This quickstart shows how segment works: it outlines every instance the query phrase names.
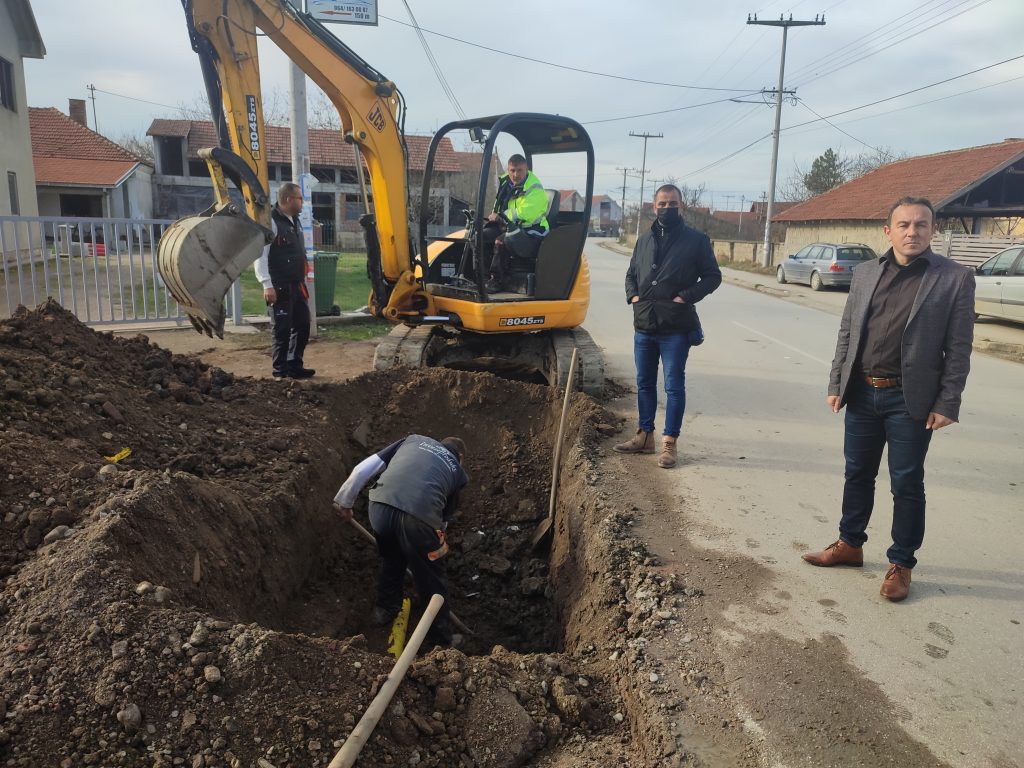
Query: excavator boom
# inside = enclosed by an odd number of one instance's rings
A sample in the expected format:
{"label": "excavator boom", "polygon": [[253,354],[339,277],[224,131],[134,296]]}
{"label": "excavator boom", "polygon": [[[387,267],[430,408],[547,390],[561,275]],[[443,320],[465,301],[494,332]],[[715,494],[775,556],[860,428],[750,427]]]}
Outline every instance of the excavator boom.
{"label": "excavator boom", "polygon": [[[157,264],[169,288],[200,332],[222,336],[225,317],[222,300],[232,282],[256,259],[271,236],[271,208],[265,126],[263,120],[257,40],[259,31],[266,35],[321,88],[339,112],[343,139],[355,148],[357,162],[365,161],[374,195],[374,216],[364,226],[373,229],[377,265],[374,289],[375,313],[399,320],[410,303],[408,294],[417,292],[409,233],[406,156],[401,125],[403,106],[398,88],[309,16],[298,12],[287,0],[182,0],[193,45],[200,59],[221,146],[204,154],[213,179],[216,203],[204,213],[177,221],[161,240]],[[231,199],[225,177],[234,181],[242,196],[242,207]],[[428,308],[429,301],[411,302]],[[392,301],[395,286],[401,287]]]}

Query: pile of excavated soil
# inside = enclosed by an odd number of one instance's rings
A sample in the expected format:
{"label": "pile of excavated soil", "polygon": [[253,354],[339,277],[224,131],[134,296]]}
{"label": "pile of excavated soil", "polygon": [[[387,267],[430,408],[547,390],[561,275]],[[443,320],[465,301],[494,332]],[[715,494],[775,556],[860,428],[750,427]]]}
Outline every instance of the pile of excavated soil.
{"label": "pile of excavated soil", "polygon": [[573,398],[559,517],[551,552],[531,552],[529,536],[547,511],[552,445],[560,401],[555,392],[486,375],[439,370],[375,373],[338,385],[252,380],[158,348],[142,337],[124,339],[93,332],[53,302],[0,323],[0,523],[0,762],[13,766],[326,766],[391,669],[384,632],[368,625],[377,559],[374,551],[332,513],[330,500],[350,468],[367,454],[410,432],[466,439],[471,480],[453,530],[449,567],[452,607],[473,632],[460,650],[424,649],[359,760],[365,766],[666,765],[675,748],[646,711],[633,674],[643,664],[643,627],[661,620],[683,587],[665,579],[639,587],[631,573],[646,557],[637,546],[623,547],[622,522],[596,497],[594,471],[584,447],[611,418],[587,397]]}

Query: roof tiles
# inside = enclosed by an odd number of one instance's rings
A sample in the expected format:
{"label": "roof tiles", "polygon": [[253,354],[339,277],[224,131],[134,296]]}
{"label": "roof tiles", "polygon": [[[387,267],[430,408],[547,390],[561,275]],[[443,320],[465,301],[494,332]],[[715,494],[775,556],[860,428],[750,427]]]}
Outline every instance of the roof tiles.
{"label": "roof tiles", "polygon": [[[219,144],[213,122],[155,119],[147,130],[147,135],[187,138],[187,155],[191,159],[198,159],[198,150]],[[343,140],[340,131],[333,129],[309,129],[310,161],[311,165],[355,168],[355,155],[352,147]],[[266,125],[265,130],[265,141],[268,162],[279,164],[291,163],[290,131],[289,127]],[[432,137],[406,134],[410,170],[421,171],[425,168],[427,154]],[[434,172],[458,172],[464,169],[450,141],[446,136],[440,143],[434,159]]]}
{"label": "roof tiles", "polygon": [[142,160],[126,149],[77,122],[55,108],[30,108],[29,115],[33,160],[37,184],[95,186],[116,186]]}
{"label": "roof tiles", "polygon": [[834,220],[884,220],[890,205],[898,198],[908,195],[926,197],[938,208],[958,197],[970,187],[1010,164],[1024,157],[1024,140],[1012,139],[999,143],[910,158],[885,165],[773,217],[775,222],[792,222]]}

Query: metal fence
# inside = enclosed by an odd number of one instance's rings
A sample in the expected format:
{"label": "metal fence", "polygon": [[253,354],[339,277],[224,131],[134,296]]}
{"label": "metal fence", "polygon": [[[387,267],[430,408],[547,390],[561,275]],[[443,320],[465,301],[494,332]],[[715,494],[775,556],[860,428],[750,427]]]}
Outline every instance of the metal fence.
{"label": "metal fence", "polygon": [[[171,321],[186,325],[187,320],[165,286],[156,267],[156,249],[163,232],[173,221],[165,219],[108,219],[65,217],[0,216],[0,254],[2,293],[0,297],[0,317],[10,317],[18,305],[35,306],[51,297],[86,324],[95,325]],[[229,320],[240,316],[233,307],[241,299],[237,287],[227,296]]]}

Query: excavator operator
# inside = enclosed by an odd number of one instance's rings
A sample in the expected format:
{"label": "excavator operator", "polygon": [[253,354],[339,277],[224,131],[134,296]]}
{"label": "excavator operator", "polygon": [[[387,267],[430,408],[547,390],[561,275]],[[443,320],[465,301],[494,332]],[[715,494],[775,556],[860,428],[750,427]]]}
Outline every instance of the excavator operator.
{"label": "excavator operator", "polygon": [[548,203],[547,196],[539,179],[528,167],[526,159],[522,155],[514,154],[508,159],[507,171],[500,179],[493,211],[487,217],[487,222],[484,226],[484,260],[490,255],[490,275],[485,287],[490,294],[508,289],[511,256],[523,259],[535,259],[542,240],[550,230],[546,215]]}

